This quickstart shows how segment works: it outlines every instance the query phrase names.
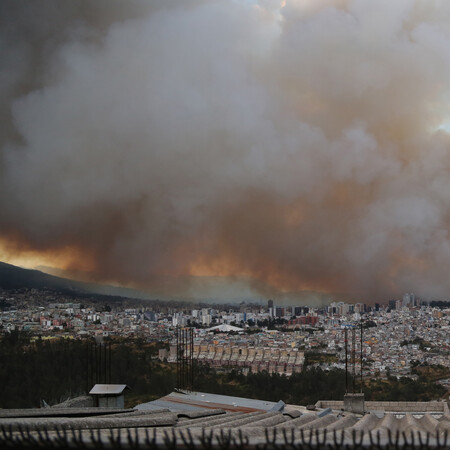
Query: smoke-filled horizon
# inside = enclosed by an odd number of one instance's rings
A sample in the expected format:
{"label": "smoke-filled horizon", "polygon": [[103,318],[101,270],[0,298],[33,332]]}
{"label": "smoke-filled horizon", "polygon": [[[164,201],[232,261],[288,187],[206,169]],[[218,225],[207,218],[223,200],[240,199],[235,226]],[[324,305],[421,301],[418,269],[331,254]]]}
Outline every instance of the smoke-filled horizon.
{"label": "smoke-filled horizon", "polygon": [[411,292],[423,297],[446,297],[450,290],[450,240],[448,229],[450,218],[450,107],[450,2],[443,0],[260,0],[118,1],[17,2],[5,0],[0,4],[0,44],[3,66],[0,78],[0,140],[0,260],[26,254],[41,255],[61,267],[90,273],[91,279],[112,281],[170,295],[195,296],[201,280],[208,280],[208,293],[215,295],[213,280],[229,280],[232,290],[279,298],[318,294],[327,298],[342,297],[373,301]]}

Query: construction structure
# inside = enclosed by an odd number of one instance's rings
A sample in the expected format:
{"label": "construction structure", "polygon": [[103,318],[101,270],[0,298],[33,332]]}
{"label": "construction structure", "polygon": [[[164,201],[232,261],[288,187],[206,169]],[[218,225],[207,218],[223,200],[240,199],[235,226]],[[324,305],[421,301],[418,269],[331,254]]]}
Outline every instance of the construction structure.
{"label": "construction structure", "polygon": [[[343,406],[343,410],[358,414],[364,414],[365,410],[365,404],[363,390],[363,325],[361,321],[360,326],[360,334],[359,338],[360,346],[359,350],[360,370],[360,392],[356,392],[356,382],[357,376],[356,372],[357,350],[357,335],[356,331],[358,327],[354,324],[348,324],[344,325],[344,343],[345,365],[345,392]],[[351,340],[350,346],[349,345],[349,340]]]}
{"label": "construction structure", "polygon": [[111,374],[112,364],[112,353],[111,342],[106,343],[88,342],[86,348],[87,355],[86,356],[86,390],[89,391],[94,384],[112,384],[112,378]]}
{"label": "construction structure", "polygon": [[194,346],[193,342],[194,336],[194,328],[184,327],[177,327],[176,334],[176,352],[177,374],[177,389],[180,390],[192,391],[194,388]]}

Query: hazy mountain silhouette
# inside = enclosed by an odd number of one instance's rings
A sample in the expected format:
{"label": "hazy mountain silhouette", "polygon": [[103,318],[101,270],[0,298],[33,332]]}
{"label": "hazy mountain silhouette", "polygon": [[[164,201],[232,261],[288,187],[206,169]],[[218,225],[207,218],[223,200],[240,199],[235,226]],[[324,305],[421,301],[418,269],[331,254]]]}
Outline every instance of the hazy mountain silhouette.
{"label": "hazy mountain silhouette", "polygon": [[30,289],[50,289],[72,294],[93,294],[108,295],[135,298],[150,299],[149,295],[145,293],[126,288],[83,282],[51,275],[38,270],[26,269],[9,264],[0,262],[0,288],[9,289],[29,288]]}

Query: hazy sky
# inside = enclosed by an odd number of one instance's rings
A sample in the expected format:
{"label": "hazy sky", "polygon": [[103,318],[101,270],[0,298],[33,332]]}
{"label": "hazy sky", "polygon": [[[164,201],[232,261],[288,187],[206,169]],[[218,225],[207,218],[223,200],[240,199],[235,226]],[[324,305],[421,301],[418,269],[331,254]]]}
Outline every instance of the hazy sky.
{"label": "hazy sky", "polygon": [[219,276],[232,281],[233,291],[268,298],[298,297],[301,291],[368,301],[392,298],[408,291],[420,296],[448,298],[450,257],[450,2],[446,0],[233,0],[168,0],[32,1],[3,0],[0,4],[0,46],[2,65],[0,78],[0,260],[31,265],[44,264],[91,273],[93,279],[127,284],[168,295],[206,295],[198,280],[208,279],[208,295],[223,295],[227,285],[223,280],[213,289]]}

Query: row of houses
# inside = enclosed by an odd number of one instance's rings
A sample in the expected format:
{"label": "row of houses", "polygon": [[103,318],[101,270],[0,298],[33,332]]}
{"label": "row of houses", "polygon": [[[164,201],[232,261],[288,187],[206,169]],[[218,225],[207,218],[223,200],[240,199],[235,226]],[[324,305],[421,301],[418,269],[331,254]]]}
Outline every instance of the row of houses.
{"label": "row of houses", "polygon": [[[252,370],[252,372],[268,371],[270,373],[279,373],[289,376],[296,372],[301,372],[304,364],[304,353],[295,348],[288,348],[250,347],[242,345],[195,344],[193,347],[193,359],[211,366],[215,368],[239,368],[245,370]],[[170,362],[176,362],[177,358],[177,348],[174,344],[169,351],[161,349],[159,355],[160,359],[166,359]]]}

